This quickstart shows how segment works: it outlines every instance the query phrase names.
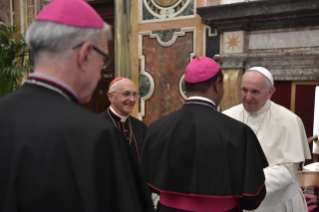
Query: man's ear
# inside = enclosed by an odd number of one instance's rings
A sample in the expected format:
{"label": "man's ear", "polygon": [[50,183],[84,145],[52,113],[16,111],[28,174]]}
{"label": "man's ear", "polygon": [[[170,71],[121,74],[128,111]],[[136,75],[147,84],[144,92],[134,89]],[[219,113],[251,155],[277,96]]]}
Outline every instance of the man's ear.
{"label": "man's ear", "polygon": [[77,63],[81,71],[86,71],[88,67],[88,63],[91,50],[92,52],[92,48],[93,44],[90,42],[84,42],[84,43],[80,48],[78,52],[77,59]]}
{"label": "man's ear", "polygon": [[222,81],[221,81],[220,77],[218,77],[215,82],[214,82],[212,86],[214,91],[217,93],[219,93],[221,88]]}
{"label": "man's ear", "polygon": [[110,101],[111,103],[113,98],[113,93],[112,92],[108,92],[107,94]]}
{"label": "man's ear", "polygon": [[275,87],[271,87],[269,91],[268,92],[268,99],[270,99],[275,92],[276,91]]}

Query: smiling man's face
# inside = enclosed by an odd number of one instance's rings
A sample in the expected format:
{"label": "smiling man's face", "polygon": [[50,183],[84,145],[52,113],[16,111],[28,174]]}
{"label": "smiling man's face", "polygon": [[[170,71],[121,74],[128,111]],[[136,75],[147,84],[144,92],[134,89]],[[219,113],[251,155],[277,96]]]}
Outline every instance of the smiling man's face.
{"label": "smiling man's face", "polygon": [[268,88],[267,82],[267,78],[258,72],[256,71],[249,71],[243,76],[241,88],[241,94],[243,106],[245,110],[251,113],[258,112],[268,99],[270,99],[274,91],[274,88]]}
{"label": "smiling man's face", "polygon": [[115,92],[109,92],[109,100],[110,98],[112,108],[116,111],[119,115],[126,116],[130,114],[134,108],[136,101],[135,95],[131,95],[130,97],[125,97],[125,94],[134,94],[136,93],[136,89],[134,83],[130,80],[126,78],[125,78],[118,81],[115,88]]}

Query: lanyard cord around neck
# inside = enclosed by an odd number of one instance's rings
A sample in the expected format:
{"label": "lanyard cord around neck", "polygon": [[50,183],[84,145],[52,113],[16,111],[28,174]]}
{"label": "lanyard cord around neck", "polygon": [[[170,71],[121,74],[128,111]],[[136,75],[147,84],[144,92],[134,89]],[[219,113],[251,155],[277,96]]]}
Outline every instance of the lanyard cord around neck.
{"label": "lanyard cord around neck", "polygon": [[25,81],[27,83],[36,85],[42,87],[44,87],[50,90],[54,91],[58,93],[64,97],[69,101],[71,101],[71,99],[60,89],[45,83],[38,81],[37,81],[33,79],[29,79]]}
{"label": "lanyard cord around neck", "polygon": [[[257,134],[266,117],[268,113],[268,112],[270,109],[271,103],[270,103],[268,108],[263,118],[259,124],[257,129],[255,133],[256,137],[257,135]],[[245,110],[244,108],[243,115],[243,123],[248,125],[248,121],[250,114],[248,115],[247,119],[247,123],[245,123],[245,117],[244,119]]]}
{"label": "lanyard cord around neck", "polygon": [[[133,138],[136,150],[138,160],[139,158],[140,160],[139,156],[139,153],[137,144],[136,139],[134,135],[132,130],[132,126],[131,121],[129,116],[128,115],[129,125],[130,132],[129,141],[130,146],[132,141],[132,135],[133,137]],[[107,112],[112,121],[115,126],[115,127],[119,128],[118,127],[115,122],[115,121],[109,111],[109,107],[107,110]],[[123,128],[125,128],[124,125]]]}

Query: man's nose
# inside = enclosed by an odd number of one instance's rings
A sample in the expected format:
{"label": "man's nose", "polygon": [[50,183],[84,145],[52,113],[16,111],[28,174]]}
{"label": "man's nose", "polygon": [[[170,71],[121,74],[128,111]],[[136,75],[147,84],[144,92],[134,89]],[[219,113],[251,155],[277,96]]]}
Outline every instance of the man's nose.
{"label": "man's nose", "polygon": [[130,101],[135,101],[136,99],[134,94],[131,94],[129,98]]}
{"label": "man's nose", "polygon": [[246,101],[250,101],[252,99],[252,95],[249,91],[248,93],[247,91],[246,98],[245,97]]}

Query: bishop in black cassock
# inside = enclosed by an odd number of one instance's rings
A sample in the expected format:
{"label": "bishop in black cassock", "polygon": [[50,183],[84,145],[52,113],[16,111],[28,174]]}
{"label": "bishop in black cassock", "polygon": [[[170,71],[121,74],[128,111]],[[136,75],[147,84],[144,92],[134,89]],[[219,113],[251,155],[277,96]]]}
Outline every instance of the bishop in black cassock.
{"label": "bishop in black cassock", "polygon": [[100,211],[120,211],[124,212],[131,211],[152,211],[152,205],[149,192],[141,175],[137,164],[132,153],[123,137],[114,126],[78,105],[78,101],[71,92],[65,89],[59,84],[49,78],[38,75],[31,75],[22,88],[12,94],[0,99],[0,211],[10,212],[19,211],[41,212]]}
{"label": "bishop in black cassock", "polygon": [[138,160],[139,160],[145,136],[147,130],[147,126],[141,121],[129,115],[132,111],[139,95],[136,91],[134,83],[130,80],[126,78],[122,77],[117,77],[110,83],[108,95],[111,102],[111,106],[99,115],[110,123],[118,128],[122,132],[126,139],[126,140]]}
{"label": "bishop in black cassock", "polygon": [[255,135],[249,127],[220,113],[216,109],[223,96],[223,76],[217,63],[210,58],[200,57],[193,60],[186,68],[185,75],[186,87],[188,98],[182,108],[152,123],[148,129],[140,162],[144,174],[151,189],[160,193],[159,212],[201,211],[218,212],[224,211],[235,212],[245,209],[250,210],[257,208],[265,196],[264,177],[263,168],[269,166]]}
{"label": "bishop in black cassock", "polygon": [[149,190],[146,185],[135,157],[129,148],[122,134],[112,125],[78,104],[88,102],[101,76],[101,67],[106,67],[109,61],[107,43],[107,34],[111,28],[101,18],[88,3],[82,0],[54,0],[41,11],[34,22],[28,28],[26,38],[29,47],[35,55],[35,72],[29,76],[22,88],[0,99],[0,212],[7,212],[106,212],[148,212],[153,211]]}

